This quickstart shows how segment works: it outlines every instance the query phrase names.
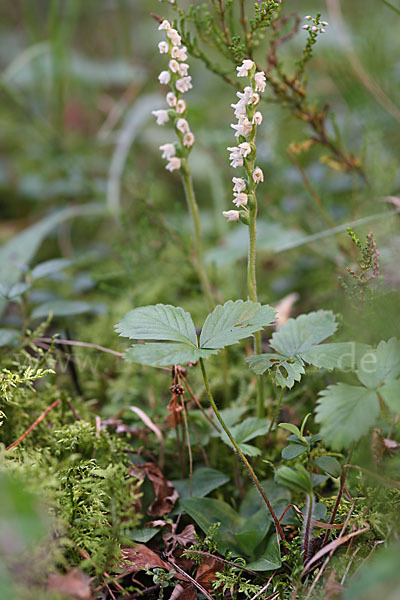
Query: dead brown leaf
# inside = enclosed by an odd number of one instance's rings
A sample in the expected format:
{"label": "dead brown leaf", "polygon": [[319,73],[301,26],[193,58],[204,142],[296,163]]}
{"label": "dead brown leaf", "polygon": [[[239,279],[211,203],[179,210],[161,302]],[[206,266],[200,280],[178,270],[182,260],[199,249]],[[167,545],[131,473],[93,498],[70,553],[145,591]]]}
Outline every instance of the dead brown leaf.
{"label": "dead brown leaf", "polygon": [[277,303],[275,307],[276,311],[276,318],[275,327],[277,330],[281,326],[285,324],[290,317],[292,313],[294,305],[299,298],[299,293],[295,292],[288,295],[283,298]]}
{"label": "dead brown leaf", "polygon": [[77,600],[91,600],[92,598],[90,587],[90,577],[84,573],[81,569],[74,568],[64,575],[56,574],[50,574],[48,578],[48,590],[57,591],[62,595]]}
{"label": "dead brown leaf", "polygon": [[213,591],[212,584],[209,582],[215,581],[216,579],[215,573],[221,571],[221,563],[215,559],[206,557],[199,566],[197,570],[196,577],[196,581],[204,587],[208,592],[212,593]]}
{"label": "dead brown leaf", "polygon": [[122,552],[122,558],[123,560],[120,566],[124,576],[132,573],[132,574],[144,569],[158,567],[170,571],[171,567],[168,563],[164,562],[158,555],[146,546],[142,544],[136,544],[134,548],[124,548]]}
{"label": "dead brown leaf", "polygon": [[181,533],[177,533],[173,530],[177,528],[176,527],[170,532],[164,534],[163,538],[165,545],[174,547],[178,545],[185,547],[196,542],[196,538],[194,525],[190,524],[191,525],[187,525]]}
{"label": "dead brown leaf", "polygon": [[146,464],[135,466],[137,467],[131,469],[131,474],[142,479],[147,476],[152,483],[156,497],[152,504],[148,508],[147,512],[150,516],[159,517],[171,512],[179,495],[177,491],[174,487],[171,482],[166,479],[157,465],[153,463],[144,463]]}
{"label": "dead brown leaf", "polygon": [[191,584],[184,585],[179,582],[175,587],[171,595],[169,600],[196,600],[196,596],[195,587]]}

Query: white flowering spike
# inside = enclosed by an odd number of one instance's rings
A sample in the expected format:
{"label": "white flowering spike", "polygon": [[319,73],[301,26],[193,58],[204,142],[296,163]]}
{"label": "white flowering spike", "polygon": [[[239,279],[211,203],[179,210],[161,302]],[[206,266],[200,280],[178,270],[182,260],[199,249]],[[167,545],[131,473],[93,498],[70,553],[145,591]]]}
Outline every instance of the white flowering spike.
{"label": "white flowering spike", "polygon": [[237,67],[237,76],[240,77],[248,77],[249,71],[256,67],[253,61],[248,59],[244,59],[242,65]]}
{"label": "white flowering spike", "polygon": [[166,20],[165,20],[159,25],[158,30],[162,30],[169,31],[171,28],[171,24]]}
{"label": "white flowering spike", "polygon": [[180,46],[181,42],[181,37],[178,32],[174,29],[171,29],[167,30],[167,36],[171,41],[174,46]]}
{"label": "white flowering spike", "polygon": [[256,111],[254,115],[252,121],[253,124],[259,125],[262,123],[263,117],[261,112],[260,111]]}
{"label": "white flowering spike", "polygon": [[176,110],[177,114],[184,114],[187,108],[185,101],[183,99],[179,99],[176,105]]}
{"label": "white flowering spike", "polygon": [[167,110],[155,110],[151,113],[155,116],[157,120],[157,125],[163,125],[167,122],[169,121],[169,117],[168,112]]}
{"label": "white flowering spike", "polygon": [[235,210],[231,210],[227,211],[223,211],[223,216],[226,217],[228,222],[235,221],[239,221],[240,215],[239,211]]}
{"label": "white flowering spike", "polygon": [[162,152],[162,158],[168,160],[169,162],[171,158],[175,156],[176,152],[176,148],[175,148],[174,144],[168,143],[165,144],[160,146],[159,148]]}
{"label": "white flowering spike", "polygon": [[253,172],[252,175],[253,181],[256,183],[263,182],[264,180],[264,176],[263,172],[260,167],[256,167]]}
{"label": "white flowering spike", "polygon": [[182,118],[179,118],[176,124],[177,129],[181,132],[184,133],[188,133],[190,130],[189,125],[186,119]]}
{"label": "white flowering spike", "polygon": [[190,131],[184,134],[183,142],[184,146],[189,147],[191,147],[194,143],[195,139],[193,134]]}
{"label": "white flowering spike", "polygon": [[179,69],[179,63],[174,59],[173,59],[169,61],[169,68],[173,73],[177,73]]}
{"label": "white flowering spike", "polygon": [[254,77],[256,85],[256,91],[259,92],[263,93],[265,91],[266,83],[266,78],[264,72],[257,72]]}
{"label": "white flowering spike", "polygon": [[177,157],[171,157],[169,160],[169,161],[165,168],[171,172],[175,170],[179,170],[181,167],[181,159]]}
{"label": "white flowering spike", "polygon": [[176,107],[177,103],[177,99],[175,94],[172,92],[168,92],[166,96],[166,100],[168,105],[172,108]]}
{"label": "white flowering spike", "polygon": [[231,124],[231,127],[236,130],[235,136],[238,137],[240,136],[247,137],[249,136],[252,130],[252,125],[250,121],[249,121],[247,117],[243,117],[239,119],[238,124]]}
{"label": "white flowering spike", "polygon": [[248,195],[246,193],[242,192],[234,194],[234,197],[233,202],[238,208],[242,206],[247,206],[248,199]]}
{"label": "white flowering spike", "polygon": [[247,157],[251,152],[251,147],[249,143],[248,142],[244,142],[239,144],[240,153],[243,157]]}
{"label": "white flowering spike", "polygon": [[177,80],[176,83],[176,87],[179,92],[184,93],[191,89],[192,87],[191,80],[191,76],[187,76]]}
{"label": "white flowering spike", "polygon": [[168,53],[169,49],[169,46],[167,42],[166,41],[163,41],[159,42],[158,46],[160,54],[164,54]]}
{"label": "white flowering spike", "polygon": [[158,79],[161,84],[167,85],[169,84],[171,79],[171,75],[169,71],[162,71],[159,75]]}
{"label": "white flowering spike", "polygon": [[234,177],[233,176],[232,181],[234,184],[233,191],[237,193],[239,193],[245,190],[246,190],[246,183],[244,179],[242,178]]}

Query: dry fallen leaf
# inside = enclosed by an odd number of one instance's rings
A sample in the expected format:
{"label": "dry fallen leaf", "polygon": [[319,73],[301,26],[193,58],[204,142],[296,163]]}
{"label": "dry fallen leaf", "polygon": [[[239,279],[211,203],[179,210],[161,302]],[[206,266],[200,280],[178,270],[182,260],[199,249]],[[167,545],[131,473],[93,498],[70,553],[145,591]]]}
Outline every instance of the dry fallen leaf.
{"label": "dry fallen leaf", "polygon": [[91,600],[92,598],[90,587],[90,577],[84,573],[81,569],[74,568],[64,575],[56,574],[50,574],[48,578],[48,590],[57,591],[62,595],[70,598],[74,598],[74,600]]}
{"label": "dry fallen leaf", "polygon": [[208,557],[201,561],[203,562],[199,566],[197,570],[196,577],[196,581],[204,587],[208,592],[212,593],[213,591],[212,584],[209,582],[217,580],[216,579],[215,573],[221,571],[222,569],[221,563],[213,558]]}
{"label": "dry fallen leaf", "polygon": [[159,555],[154,552],[146,546],[142,544],[136,544],[134,548],[124,548],[122,552],[122,562],[120,566],[124,575],[137,572],[144,569],[157,567],[162,568],[168,571],[171,570],[171,566],[160,558]]}
{"label": "dry fallen leaf", "polygon": [[153,463],[144,463],[146,464],[135,466],[137,467],[131,469],[131,474],[139,478],[144,479],[144,476],[147,476],[153,485],[156,498],[149,507],[147,512],[150,516],[159,517],[170,512],[174,506],[176,501],[178,498],[178,493],[170,481],[167,480],[157,465]]}
{"label": "dry fallen leaf", "polygon": [[279,327],[285,324],[290,317],[292,313],[293,307],[295,303],[299,298],[299,293],[295,292],[286,296],[279,301],[275,307],[276,311],[276,317],[275,328],[279,330]]}
{"label": "dry fallen leaf", "polygon": [[187,525],[181,533],[176,533],[176,527],[170,532],[163,535],[163,539],[165,544],[174,548],[178,545],[185,547],[191,544],[196,543],[196,538],[194,525],[190,524],[191,525]]}

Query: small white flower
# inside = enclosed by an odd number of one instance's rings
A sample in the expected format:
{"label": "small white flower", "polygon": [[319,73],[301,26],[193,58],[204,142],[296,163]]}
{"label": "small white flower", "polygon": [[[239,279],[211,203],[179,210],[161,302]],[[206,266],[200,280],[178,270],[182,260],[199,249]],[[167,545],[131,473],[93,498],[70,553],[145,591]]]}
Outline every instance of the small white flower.
{"label": "small white flower", "polygon": [[165,168],[171,172],[175,170],[177,170],[181,168],[181,159],[177,157],[171,157],[169,160],[169,161]]}
{"label": "small white flower", "polygon": [[312,16],[310,15],[308,15],[303,18],[306,20],[312,20]]}
{"label": "small white flower", "polygon": [[186,110],[186,104],[184,100],[181,99],[177,101],[176,107],[176,112],[179,114],[183,114]]}
{"label": "small white flower", "polygon": [[181,37],[178,32],[174,29],[171,29],[167,30],[167,36],[171,41],[174,46],[180,46],[181,42]]}
{"label": "small white flower", "polygon": [[241,150],[237,147],[229,147],[227,148],[230,153],[229,160],[232,162],[230,163],[233,168],[236,168],[240,166],[243,166],[243,156],[240,151]]}
{"label": "small white flower", "polygon": [[232,181],[234,184],[233,191],[238,193],[243,192],[246,188],[246,184],[243,178],[232,177]]}
{"label": "small white flower", "polygon": [[251,104],[252,97],[253,95],[253,91],[251,87],[250,86],[246,86],[243,91],[244,92],[237,92],[237,97],[245,104]]}
{"label": "small white flower", "polygon": [[169,68],[173,73],[177,73],[179,69],[179,63],[174,59],[173,59],[169,61]]}
{"label": "small white flower", "polygon": [[171,51],[171,56],[176,59],[180,61],[184,61],[187,60],[188,55],[187,54],[187,48],[183,46],[184,47],[179,48],[178,46],[174,46]]}
{"label": "small white flower", "polygon": [[252,177],[254,182],[256,183],[263,182],[264,180],[264,176],[263,172],[260,167],[256,167],[253,172]]}
{"label": "small white flower", "polygon": [[188,133],[190,130],[189,125],[186,119],[182,118],[179,118],[177,122],[176,126],[179,131],[183,133]]}
{"label": "small white flower", "polygon": [[162,152],[162,158],[167,160],[170,161],[172,157],[174,157],[176,153],[176,149],[174,145],[175,144],[167,143],[165,144],[160,146],[159,148]]}
{"label": "small white flower", "polygon": [[243,157],[247,157],[251,152],[251,147],[250,143],[246,142],[244,142],[239,144],[240,153]]}
{"label": "small white flower", "polygon": [[243,116],[247,116],[246,109],[246,105],[241,101],[239,101],[235,104],[231,104],[231,107],[235,109],[234,110],[235,117],[239,119],[239,118]]}
{"label": "small white flower", "polygon": [[162,71],[159,75],[158,79],[161,84],[168,85],[171,79],[171,75],[169,71]]}
{"label": "small white flower", "polygon": [[176,83],[176,87],[179,92],[184,93],[191,89],[192,87],[191,80],[191,76],[186,76],[188,77],[183,77],[177,80]]}
{"label": "small white flower", "polygon": [[257,91],[262,93],[265,91],[266,83],[266,78],[264,72],[260,71],[255,74],[256,90]]}
{"label": "small white flower", "polygon": [[235,221],[239,221],[240,215],[239,211],[235,210],[231,210],[227,211],[223,211],[223,216],[227,218],[228,222]]}
{"label": "small white flower", "polygon": [[191,147],[194,143],[195,139],[193,134],[189,131],[190,132],[185,133],[183,141],[184,146],[189,147]]}
{"label": "small white flower", "polygon": [[245,117],[240,117],[238,123],[236,124],[231,124],[231,127],[236,130],[235,136],[238,137],[241,135],[245,137],[249,136],[252,130],[252,125],[249,120]]}
{"label": "small white flower", "polygon": [[237,67],[237,76],[240,77],[246,77],[248,76],[248,72],[253,69],[255,65],[253,61],[248,59],[244,59],[242,65]]}
{"label": "small white flower", "polygon": [[259,125],[262,123],[263,117],[261,112],[257,111],[254,115],[252,120],[253,124]]}
{"label": "small white flower", "polygon": [[238,208],[242,206],[247,206],[248,199],[248,195],[246,193],[242,192],[238,193],[233,195],[236,197],[234,197],[233,202]]}
{"label": "small white flower", "polygon": [[328,22],[326,21],[321,21],[321,24],[324,26],[328,26]]}
{"label": "small white flower", "polygon": [[157,125],[163,125],[167,122],[169,121],[168,111],[166,110],[155,110],[151,113],[156,117],[157,121]]}
{"label": "small white flower", "polygon": [[181,63],[178,68],[178,72],[181,77],[185,77],[188,75],[189,65],[186,63]]}
{"label": "small white flower", "polygon": [[159,42],[158,46],[160,54],[168,53],[169,47],[168,43],[166,41],[163,41]]}
{"label": "small white flower", "polygon": [[260,101],[260,97],[258,93],[254,92],[252,95],[251,99],[249,103],[250,104],[257,105]]}
{"label": "small white flower", "polygon": [[161,24],[159,25],[158,30],[162,30],[169,31],[171,29],[171,25],[168,20],[163,20]]}
{"label": "small white flower", "polygon": [[172,92],[168,92],[166,96],[166,100],[168,105],[171,107],[176,107],[177,103],[177,99],[174,93]]}

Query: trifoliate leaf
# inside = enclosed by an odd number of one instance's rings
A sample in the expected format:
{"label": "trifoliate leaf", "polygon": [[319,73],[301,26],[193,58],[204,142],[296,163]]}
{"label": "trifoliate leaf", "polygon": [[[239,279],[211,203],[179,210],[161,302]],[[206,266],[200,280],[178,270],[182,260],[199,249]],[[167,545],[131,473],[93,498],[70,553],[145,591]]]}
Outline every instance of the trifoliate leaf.
{"label": "trifoliate leaf", "polygon": [[208,358],[211,354],[216,354],[219,350],[207,349],[203,350],[180,343],[164,343],[150,342],[152,343],[138,344],[133,346],[124,352],[124,359],[128,362],[140,363],[144,365],[153,366],[168,366],[176,364],[196,363],[200,358]]}
{"label": "trifoliate leaf", "polygon": [[212,313],[208,315],[201,332],[200,343],[200,348],[222,348],[236,343],[240,340],[248,337],[274,321],[275,316],[275,312],[273,308],[267,305],[262,306],[258,303],[239,300],[235,302],[231,301],[226,302],[223,306],[217,306]]}
{"label": "trifoliate leaf", "polygon": [[197,339],[195,327],[190,314],[186,312],[180,307],[175,307],[168,305],[158,304],[137,308],[129,311],[115,327],[116,331],[123,337],[139,340],[162,340],[183,343],[193,347],[197,347]]}
{"label": "trifoliate leaf", "polygon": [[337,327],[334,314],[330,311],[322,310],[305,315],[301,315],[295,319],[289,319],[271,338],[270,345],[277,353],[257,355],[247,359],[251,369],[258,374],[263,373],[269,369],[276,384],[282,387],[292,388],[295,382],[301,380],[301,376],[305,373],[304,367],[305,363],[311,364],[320,368],[326,368],[355,369],[361,356],[368,350],[369,346],[362,344],[356,344],[352,342],[320,344],[319,343],[334,333]]}
{"label": "trifoliate leaf", "polygon": [[374,424],[379,412],[379,402],[376,392],[363,387],[340,383],[330,386],[321,392],[316,411],[316,422],[321,424],[321,433],[325,442],[329,444],[335,449],[347,448],[354,442],[361,438]]}
{"label": "trifoliate leaf", "polygon": [[251,302],[237,301],[229,301],[224,305],[217,306],[207,318],[202,331],[199,346],[194,324],[190,315],[181,308],[160,304],[132,309],[115,327],[121,336],[136,340],[153,340],[153,342],[135,345],[125,353],[125,360],[153,366],[167,366],[181,363],[196,362],[201,358],[207,358],[224,347],[233,344],[270,324],[273,320],[274,310],[270,307]]}

